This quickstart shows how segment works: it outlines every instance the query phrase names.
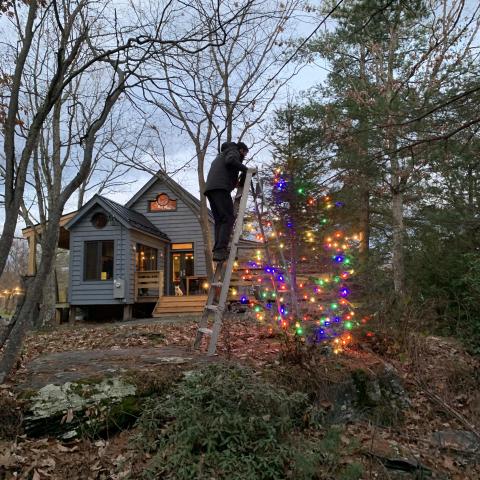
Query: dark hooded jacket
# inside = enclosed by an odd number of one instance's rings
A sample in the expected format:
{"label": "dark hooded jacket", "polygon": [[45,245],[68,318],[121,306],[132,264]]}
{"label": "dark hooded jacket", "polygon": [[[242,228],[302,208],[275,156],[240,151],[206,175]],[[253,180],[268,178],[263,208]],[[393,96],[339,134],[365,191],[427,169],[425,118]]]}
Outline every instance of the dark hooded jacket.
{"label": "dark hooded jacket", "polygon": [[221,189],[231,192],[237,185],[239,172],[247,172],[248,168],[242,163],[243,159],[239,151],[237,144],[233,142],[226,142],[222,144],[220,152],[212,163],[207,178],[204,194],[211,190]]}

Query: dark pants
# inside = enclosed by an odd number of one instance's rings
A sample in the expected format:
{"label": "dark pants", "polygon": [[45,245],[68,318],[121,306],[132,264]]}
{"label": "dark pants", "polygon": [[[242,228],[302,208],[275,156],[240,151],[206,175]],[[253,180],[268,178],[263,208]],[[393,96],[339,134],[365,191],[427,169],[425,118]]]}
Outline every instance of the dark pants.
{"label": "dark pants", "polygon": [[216,189],[218,190],[211,190],[206,192],[214,218],[215,224],[215,241],[213,249],[215,251],[227,248],[234,222],[234,216],[233,201],[230,193],[226,190]]}

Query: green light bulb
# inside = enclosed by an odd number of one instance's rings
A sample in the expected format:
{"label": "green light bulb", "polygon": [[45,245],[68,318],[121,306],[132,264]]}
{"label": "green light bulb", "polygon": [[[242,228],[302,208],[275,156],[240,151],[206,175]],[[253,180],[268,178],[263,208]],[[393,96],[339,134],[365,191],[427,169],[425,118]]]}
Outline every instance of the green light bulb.
{"label": "green light bulb", "polygon": [[334,303],[332,303],[331,306],[332,309],[334,310],[338,308],[338,304]]}
{"label": "green light bulb", "polygon": [[354,327],[353,326],[352,322],[348,321],[346,323],[345,321],[345,325],[344,323],[346,329],[349,330],[350,330]]}

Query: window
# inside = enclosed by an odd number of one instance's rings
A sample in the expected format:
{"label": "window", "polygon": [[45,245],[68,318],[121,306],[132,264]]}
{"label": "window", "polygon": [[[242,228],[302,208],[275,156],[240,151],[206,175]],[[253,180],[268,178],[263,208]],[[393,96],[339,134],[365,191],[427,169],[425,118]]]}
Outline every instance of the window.
{"label": "window", "polygon": [[171,246],[172,250],[193,250],[193,243],[172,243]]}
{"label": "window", "polygon": [[87,281],[102,280],[111,280],[113,277],[114,249],[114,240],[104,240],[102,241],[89,241],[85,242],[84,255],[84,279]]}
{"label": "window", "polygon": [[97,212],[99,213],[96,213],[92,216],[91,221],[92,224],[95,228],[100,229],[104,228],[107,224],[108,220],[107,216],[103,213],[101,212]]}
{"label": "window", "polygon": [[156,248],[151,247],[137,243],[136,248],[136,271],[150,271],[157,270],[157,260],[158,252]]}

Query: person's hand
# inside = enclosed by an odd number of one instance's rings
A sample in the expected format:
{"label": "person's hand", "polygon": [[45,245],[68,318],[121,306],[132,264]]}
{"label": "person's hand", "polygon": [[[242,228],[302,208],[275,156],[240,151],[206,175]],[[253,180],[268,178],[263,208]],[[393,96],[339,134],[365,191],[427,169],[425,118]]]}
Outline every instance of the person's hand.
{"label": "person's hand", "polygon": [[258,168],[256,167],[250,167],[249,169],[248,167],[248,172],[252,174],[252,176],[255,176],[258,172]]}

